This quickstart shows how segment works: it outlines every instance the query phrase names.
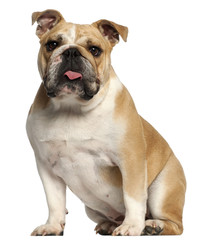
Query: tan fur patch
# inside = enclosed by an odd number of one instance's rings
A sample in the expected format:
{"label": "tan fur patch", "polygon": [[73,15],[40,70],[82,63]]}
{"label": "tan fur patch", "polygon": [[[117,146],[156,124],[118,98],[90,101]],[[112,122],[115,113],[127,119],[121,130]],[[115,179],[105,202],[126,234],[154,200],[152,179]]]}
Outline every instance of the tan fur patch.
{"label": "tan fur patch", "polygon": [[121,188],[122,184],[122,178],[121,173],[118,167],[109,167],[101,169],[100,168],[101,175],[104,180],[107,183],[116,187],[117,187]]}
{"label": "tan fur patch", "polygon": [[123,90],[119,92],[118,96],[116,97],[115,104],[116,104],[115,109],[114,118],[117,124],[122,124],[126,126],[125,133],[121,139],[119,148],[120,148],[121,157],[120,170],[122,171],[123,181],[123,187],[125,191],[128,195],[133,196],[135,200],[140,200],[145,196],[140,196],[145,192],[146,184],[146,173],[145,169],[146,165],[145,150],[145,145],[142,126],[139,116],[137,113],[135,106],[131,97],[125,87],[123,87]]}
{"label": "tan fur patch", "polygon": [[168,160],[170,155],[172,152],[168,144],[160,134],[145,120],[141,117],[140,117],[142,122],[144,134],[146,145],[146,151],[147,165],[148,185],[148,187],[157,176],[163,168]]}
{"label": "tan fur patch", "polygon": [[47,96],[43,83],[41,83],[40,87],[37,93],[33,103],[29,112],[29,114],[33,113],[33,112],[38,110],[45,109],[48,105],[50,101],[50,98]]}

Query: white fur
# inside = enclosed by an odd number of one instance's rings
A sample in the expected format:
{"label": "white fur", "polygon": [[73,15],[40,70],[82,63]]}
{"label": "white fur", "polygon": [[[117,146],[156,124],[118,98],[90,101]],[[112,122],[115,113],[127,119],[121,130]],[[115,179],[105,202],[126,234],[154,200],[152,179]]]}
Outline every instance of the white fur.
{"label": "white fur", "polygon": [[76,26],[74,23],[73,25],[68,31],[66,34],[66,39],[67,37],[68,44],[74,44],[76,36]]}
{"label": "white fur", "polygon": [[140,235],[145,226],[145,218],[146,208],[146,204],[145,197],[143,202],[140,202],[131,197],[127,194],[124,191],[124,200],[126,211],[126,215],[123,224],[118,227],[114,230],[113,235],[132,235],[130,236],[137,235],[135,236]]}
{"label": "white fur", "polygon": [[124,221],[124,222],[129,223],[137,223],[144,224],[144,222],[146,211],[146,198],[144,198],[144,201],[138,201],[134,199],[135,198],[129,196],[128,194],[124,192],[124,200],[126,208],[126,217]]}
{"label": "white fur", "polygon": [[[55,206],[60,205],[59,201],[55,199],[54,190],[56,187],[49,177],[46,177],[48,171],[48,176],[52,175],[54,178],[59,177],[84,203],[88,207],[104,214],[108,219],[113,220],[119,216],[125,214],[125,209],[123,199],[123,193],[119,188],[112,186],[103,179],[99,169],[110,166],[114,166],[115,162],[118,162],[118,151],[116,148],[116,142],[121,129],[113,123],[113,114],[115,102],[114,103],[115,96],[122,87],[121,84],[117,78],[112,78],[110,84],[110,86],[105,98],[100,98],[102,102],[99,102],[99,97],[91,100],[91,105],[79,106],[77,101],[75,111],[67,105],[68,98],[63,96],[63,101],[57,101],[55,98],[49,108],[30,115],[27,122],[27,132],[34,149],[41,178],[46,180],[43,182],[48,202],[53,202]],[[54,215],[52,218],[60,218]]]}

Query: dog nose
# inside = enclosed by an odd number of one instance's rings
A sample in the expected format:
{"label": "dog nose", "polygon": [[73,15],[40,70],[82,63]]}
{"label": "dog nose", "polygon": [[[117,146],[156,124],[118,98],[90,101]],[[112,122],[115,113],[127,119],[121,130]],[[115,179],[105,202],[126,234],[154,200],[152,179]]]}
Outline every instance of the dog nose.
{"label": "dog nose", "polygon": [[64,54],[67,58],[71,58],[69,57],[74,58],[80,56],[81,56],[81,55],[77,48],[70,48],[66,50],[63,52],[63,56]]}

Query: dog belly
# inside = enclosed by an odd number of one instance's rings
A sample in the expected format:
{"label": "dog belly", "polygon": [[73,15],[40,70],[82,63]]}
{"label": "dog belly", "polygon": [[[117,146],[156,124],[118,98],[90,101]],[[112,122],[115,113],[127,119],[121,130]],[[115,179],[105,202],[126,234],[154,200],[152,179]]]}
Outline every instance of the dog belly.
{"label": "dog belly", "polygon": [[[101,176],[97,175],[96,172],[91,173],[86,175],[86,172],[79,175],[78,173],[75,178],[73,174],[65,177],[65,181],[67,182],[70,189],[86,206],[100,213],[111,221],[115,221],[119,216],[125,215],[125,210],[122,193],[121,189],[115,187],[110,185],[102,180]],[[71,182],[69,179],[71,176]]]}
{"label": "dog belly", "polygon": [[120,185],[120,180],[116,178],[114,182],[112,178],[121,177],[112,162],[112,158],[116,157],[116,154],[114,153],[100,142],[93,140],[88,140],[86,141],[76,142],[58,141],[46,141],[43,145],[42,153],[44,153],[43,160],[50,166],[53,173],[63,179],[66,184],[70,189],[85,205],[94,210],[99,212],[108,218],[113,221],[123,214],[124,216],[125,209],[123,199],[122,189]]}

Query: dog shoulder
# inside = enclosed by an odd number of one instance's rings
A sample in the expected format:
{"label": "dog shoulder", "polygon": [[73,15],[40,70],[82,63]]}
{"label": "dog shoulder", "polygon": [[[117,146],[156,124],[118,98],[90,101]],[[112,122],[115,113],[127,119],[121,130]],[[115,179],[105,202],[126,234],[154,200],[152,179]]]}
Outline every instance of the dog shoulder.
{"label": "dog shoulder", "polygon": [[43,84],[42,82],[39,88],[33,103],[29,111],[29,115],[35,112],[36,111],[43,109],[44,109],[48,106],[50,102],[50,98],[47,95]]}
{"label": "dog shoulder", "polygon": [[115,102],[114,119],[115,121],[120,123],[125,126],[127,127],[126,132],[128,131],[130,134],[134,132],[137,126],[137,124],[141,125],[141,121],[136,109],[134,102],[131,95],[130,94],[124,85],[122,87],[117,93],[115,97]]}

